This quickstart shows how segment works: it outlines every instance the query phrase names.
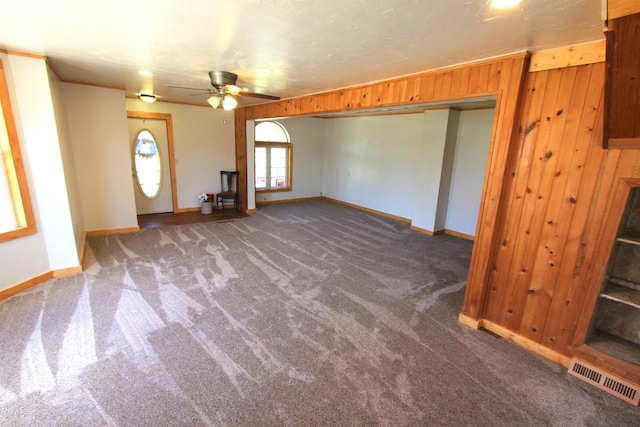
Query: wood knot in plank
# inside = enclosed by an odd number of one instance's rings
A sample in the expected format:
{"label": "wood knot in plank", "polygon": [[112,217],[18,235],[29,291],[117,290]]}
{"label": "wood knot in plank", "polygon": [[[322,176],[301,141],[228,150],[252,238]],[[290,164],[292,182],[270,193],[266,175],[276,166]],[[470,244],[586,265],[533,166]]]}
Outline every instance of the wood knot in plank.
{"label": "wood knot in plank", "polygon": [[524,134],[527,135],[536,128],[539,123],[539,120],[536,121],[532,123],[525,129]]}

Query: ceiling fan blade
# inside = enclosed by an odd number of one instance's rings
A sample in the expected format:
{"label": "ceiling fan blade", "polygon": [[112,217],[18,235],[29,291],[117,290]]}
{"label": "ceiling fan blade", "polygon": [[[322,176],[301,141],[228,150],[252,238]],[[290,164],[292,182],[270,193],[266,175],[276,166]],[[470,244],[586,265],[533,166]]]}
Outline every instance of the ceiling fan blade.
{"label": "ceiling fan blade", "polygon": [[202,95],[209,96],[213,93],[211,92],[202,92],[198,93],[194,93],[180,96],[184,98],[185,97],[204,96]]}
{"label": "ceiling fan blade", "polygon": [[204,94],[217,95],[222,98],[227,94],[236,97],[248,97],[269,100],[279,100],[281,97],[276,96],[253,92],[248,91],[245,89],[236,85],[237,75],[233,73],[224,71],[210,71],[209,74],[213,88],[211,89],[206,89],[181,86],[167,85],[168,87],[180,89],[199,91],[203,93],[184,96],[195,96]]}
{"label": "ceiling fan blade", "polygon": [[242,93],[245,89],[235,85],[226,85],[222,88],[225,93],[228,93],[234,95],[241,95]]}
{"label": "ceiling fan blade", "polygon": [[240,96],[256,98],[272,100],[278,100],[281,98],[277,96],[276,96],[258,93],[252,92],[243,92],[239,93]]}
{"label": "ceiling fan blade", "polygon": [[206,89],[189,87],[177,86],[171,85],[167,85],[167,87],[175,88],[179,89],[194,90],[207,92],[211,93],[211,89]]}

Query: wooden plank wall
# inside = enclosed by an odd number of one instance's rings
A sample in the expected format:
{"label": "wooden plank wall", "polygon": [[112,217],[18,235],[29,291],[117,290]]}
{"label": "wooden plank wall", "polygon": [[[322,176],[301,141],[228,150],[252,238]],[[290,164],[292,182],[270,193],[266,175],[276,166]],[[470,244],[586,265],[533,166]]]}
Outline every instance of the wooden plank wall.
{"label": "wooden plank wall", "polygon": [[247,109],[242,108],[234,110],[235,139],[236,170],[240,172],[238,176],[237,186],[238,196],[237,204],[239,209],[246,212],[248,211],[247,196],[246,192],[247,186],[247,157],[246,134],[246,113]]}
{"label": "wooden plank wall", "polygon": [[633,14],[640,13],[640,2],[637,0],[607,0],[607,19],[614,19]]}
{"label": "wooden plank wall", "polygon": [[640,13],[627,16],[609,21],[609,28],[606,34],[607,40],[607,70],[605,96],[605,109],[604,146],[610,148],[625,148],[640,149],[640,57],[638,53],[640,46]]}
{"label": "wooden plank wall", "polygon": [[491,60],[482,61],[462,66],[447,68],[380,82],[302,97],[243,107],[247,119],[283,117],[366,109],[371,108],[415,104],[496,94],[509,89],[514,78],[517,85],[523,77],[519,71],[529,54],[524,53]]}
{"label": "wooden plank wall", "polygon": [[481,326],[495,325],[513,332],[524,340],[569,357],[574,345],[583,343],[620,218],[630,183],[640,174],[640,156],[637,151],[602,150],[603,99],[605,64],[599,63],[530,73],[527,77],[517,140],[517,156],[510,165],[504,193],[507,200],[503,220],[494,237],[500,243],[498,251],[486,260],[491,266],[481,318]]}

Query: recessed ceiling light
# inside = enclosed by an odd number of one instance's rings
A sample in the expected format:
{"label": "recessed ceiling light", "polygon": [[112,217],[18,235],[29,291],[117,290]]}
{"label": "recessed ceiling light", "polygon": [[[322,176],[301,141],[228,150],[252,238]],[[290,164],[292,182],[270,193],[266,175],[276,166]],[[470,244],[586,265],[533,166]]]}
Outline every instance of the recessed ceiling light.
{"label": "recessed ceiling light", "polygon": [[153,72],[146,70],[138,70],[138,73],[143,76],[147,77],[151,77],[155,74]]}
{"label": "recessed ceiling light", "polygon": [[507,9],[513,7],[522,2],[522,0],[491,0],[491,7],[498,10]]}

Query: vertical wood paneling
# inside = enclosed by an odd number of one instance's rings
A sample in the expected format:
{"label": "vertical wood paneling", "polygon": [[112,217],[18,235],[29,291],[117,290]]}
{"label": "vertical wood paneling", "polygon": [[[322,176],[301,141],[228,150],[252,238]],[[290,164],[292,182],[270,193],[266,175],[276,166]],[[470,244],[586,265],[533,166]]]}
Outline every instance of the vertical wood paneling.
{"label": "vertical wood paneling", "polygon": [[455,89],[454,95],[457,97],[462,96],[468,92],[469,88],[470,75],[471,71],[469,67],[466,67],[455,71],[457,74],[456,78],[457,82],[457,86]]}
{"label": "vertical wood paneling", "polygon": [[[527,91],[526,107],[521,122],[522,141],[524,148],[518,161],[519,167],[516,171],[516,182],[510,195],[509,222],[505,223],[504,240],[499,256],[494,263],[496,267],[485,313],[486,318],[530,338],[541,333],[533,323],[537,316],[530,313],[524,320],[528,330],[523,330],[523,317],[527,311],[527,303],[538,290],[539,272],[535,268],[537,258],[547,245],[542,241],[545,223],[549,226],[553,225],[553,220],[548,218],[548,207],[553,204],[551,190],[554,179],[558,178],[556,166],[560,159],[572,154],[572,141],[563,142],[563,135],[567,106],[574,89],[575,68],[530,75]],[[564,142],[564,147],[560,155],[560,148]]]}
{"label": "vertical wood paneling", "polygon": [[420,78],[415,77],[408,80],[407,89],[407,94],[406,96],[409,102],[416,102],[420,100],[419,96],[420,92]]}
{"label": "vertical wood paneling", "polygon": [[440,93],[437,93],[436,89],[436,97],[439,99],[451,99],[451,82],[453,71],[450,71],[442,74],[442,84],[440,87]]}
{"label": "vertical wood paneling", "polygon": [[436,74],[430,74],[421,78],[420,91],[419,95],[421,100],[425,100],[434,99],[435,83]]}
{"label": "vertical wood paneling", "polygon": [[485,90],[488,92],[493,92],[498,90],[501,79],[502,80],[501,76],[502,70],[504,63],[494,63],[490,65],[489,74],[489,78],[487,81],[487,86]]}
{"label": "vertical wood paneling", "polygon": [[478,96],[504,93],[510,100],[513,94],[505,92],[510,87],[508,79],[516,79],[515,84],[519,86],[523,77],[517,73],[509,73],[504,77],[502,71],[505,66],[511,70],[514,65],[519,69],[518,65],[528,60],[529,54],[521,53],[467,65],[432,71],[407,77],[393,79],[386,81],[309,96],[242,107],[235,111],[242,110],[247,119],[282,117],[360,109],[381,106],[393,106]]}
{"label": "vertical wood paneling", "polygon": [[640,142],[640,55],[638,55],[640,38],[640,13],[622,17],[610,22],[610,30],[607,34],[607,62],[608,66],[607,85],[607,109],[605,127],[605,137],[610,138],[633,138]]}
{"label": "vertical wood paneling", "polygon": [[[567,237],[562,260],[559,265],[559,272],[553,298],[550,303],[550,311],[543,334],[542,344],[562,353],[567,354],[566,350],[574,334],[574,328],[568,327],[574,319],[579,318],[582,305],[578,299],[583,294],[581,269],[584,259],[588,225],[593,223],[593,219],[596,195],[594,191],[600,178],[601,172],[607,152],[591,144],[588,149],[587,158],[584,165],[584,170],[590,172],[582,174],[582,180],[577,198],[582,203],[590,207],[577,210],[567,233]],[[582,314],[588,317],[588,313]]]}
{"label": "vertical wood paneling", "polygon": [[535,320],[528,320],[536,317],[540,334],[535,337],[538,342],[557,351],[567,348],[567,334],[562,333],[568,329],[561,326],[564,312],[571,303],[567,298],[581,244],[580,238],[591,209],[596,173],[599,169],[603,151],[595,140],[601,141],[603,67],[579,67],[574,86],[574,94],[567,113],[567,125],[563,140],[575,141],[571,150],[571,161],[567,166],[558,170],[563,188],[563,193],[555,197],[556,205],[551,212],[553,224],[549,226],[549,232],[544,238],[545,245],[539,249],[549,251],[548,259],[544,258],[546,254],[538,261],[543,273],[540,280],[541,291],[527,307],[526,320],[522,329],[526,330]]}
{"label": "vertical wood paneling", "polygon": [[246,137],[246,118],[244,113],[241,109],[234,112],[235,138],[236,164],[236,169],[239,173],[237,185],[239,194],[238,201],[238,208],[241,210],[246,211],[248,207],[246,194],[247,182],[247,160]]}
{"label": "vertical wood paneling", "polygon": [[480,92],[479,85],[480,71],[479,73],[480,66],[472,66],[474,67],[469,67],[469,80],[468,91],[472,93]]}
{"label": "vertical wood paneling", "polygon": [[613,19],[637,13],[640,13],[640,3],[636,0],[607,0],[607,10],[608,14],[607,19]]}
{"label": "vertical wood paneling", "polygon": [[491,65],[484,65],[479,68],[478,86],[478,90],[481,92],[488,92],[489,81],[490,77],[490,71]]}
{"label": "vertical wood paneling", "polygon": [[[547,213],[551,199],[550,193],[559,157],[560,145],[564,142],[562,136],[565,114],[560,113],[570,98],[572,91],[573,74],[571,70],[567,73],[554,70],[548,81],[546,94],[555,93],[556,97],[546,95],[541,116],[533,118],[541,124],[530,135],[536,135],[534,155],[531,159],[521,225],[526,225],[519,230],[518,248],[511,273],[507,279],[507,283],[515,283],[508,296],[506,306],[510,311],[506,324],[509,329],[517,331],[526,336],[538,332],[535,327],[525,333],[522,329],[522,320],[528,295],[535,291],[532,287],[532,282],[538,277],[534,268],[536,254],[539,248],[544,226],[547,222]],[[563,154],[571,151],[562,149]]]}
{"label": "vertical wood paneling", "polygon": [[640,150],[608,150],[605,156],[605,161],[598,188],[598,196],[594,208],[593,220],[587,224],[585,235],[584,262],[580,276],[576,275],[572,288],[575,307],[577,313],[573,330],[572,345],[582,344],[586,335],[590,320],[600,288],[601,283],[618,228],[620,219],[625,206],[630,186],[640,187],[640,155]]}
{"label": "vertical wood paneling", "polygon": [[527,78],[519,124],[516,155],[506,169],[512,172],[504,186],[505,208],[504,218],[495,234],[499,243],[494,255],[485,260],[491,267],[482,318],[563,355],[572,356],[571,345],[583,344],[600,285],[629,185],[627,181],[640,166],[640,154],[636,151],[626,151],[622,157],[619,151],[601,149],[603,113],[604,63],[530,73]]}
{"label": "vertical wood paneling", "polygon": [[383,90],[383,86],[381,84],[377,84],[372,87],[371,91],[372,101],[372,105],[377,107],[378,106],[382,105]]}
{"label": "vertical wood paneling", "polygon": [[526,227],[520,224],[523,217],[522,212],[524,208],[526,199],[533,192],[528,190],[528,181],[530,165],[533,160],[537,133],[535,131],[539,124],[539,119],[527,120],[528,117],[539,117],[541,114],[548,74],[538,74],[529,76],[524,103],[524,118],[519,127],[519,157],[515,159],[516,163],[512,168],[514,172],[509,179],[512,183],[506,188],[508,202],[504,209],[506,212],[500,235],[500,246],[492,262],[493,273],[489,280],[490,286],[483,317],[504,325],[513,312],[512,308],[506,302],[512,288],[509,284],[511,270],[502,267],[514,264],[513,260],[517,253],[522,252],[522,240],[518,239],[521,229]]}
{"label": "vertical wood paneling", "polygon": [[576,163],[582,165],[589,147],[590,135],[577,133],[584,115],[583,109],[587,93],[583,88],[588,87],[592,68],[572,67],[566,74],[567,80],[572,81],[569,98],[559,97],[556,103],[556,132],[551,137],[558,141],[552,155],[557,158],[554,175],[548,176],[548,202],[545,215],[542,219],[542,228],[538,245],[533,259],[532,278],[523,306],[524,308],[519,330],[521,334],[534,341],[541,342],[545,324],[548,320],[549,306],[554,294],[559,264],[566,245],[566,231],[573,220],[577,199],[577,190],[582,177],[582,168],[575,167]]}
{"label": "vertical wood paneling", "polygon": [[[494,121],[494,125],[480,207],[475,242],[470,265],[470,271],[461,319],[469,325],[480,320],[484,307],[491,266],[500,243],[495,237],[506,217],[508,201],[504,194],[508,187],[509,166],[517,157],[517,145],[510,143],[515,137],[521,103],[520,98],[524,81],[523,77],[528,63],[528,57],[526,62],[504,61],[505,68],[501,74],[500,88]],[[484,65],[475,70],[481,75]],[[487,89],[478,84],[478,90]]]}

